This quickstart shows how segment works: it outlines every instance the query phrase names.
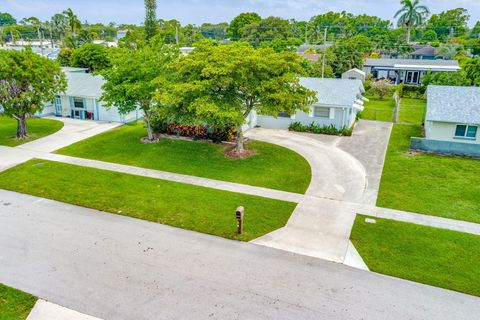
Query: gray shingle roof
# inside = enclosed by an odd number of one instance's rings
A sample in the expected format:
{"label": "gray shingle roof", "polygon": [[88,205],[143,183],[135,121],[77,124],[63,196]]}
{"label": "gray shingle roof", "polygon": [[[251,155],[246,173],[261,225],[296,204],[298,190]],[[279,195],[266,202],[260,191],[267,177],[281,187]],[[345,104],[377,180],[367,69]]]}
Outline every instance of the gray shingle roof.
{"label": "gray shingle roof", "polygon": [[420,59],[378,59],[366,58],[364,65],[366,66],[389,67],[393,67],[396,65],[410,65],[421,66],[425,65],[432,66],[457,66],[459,65],[457,60],[432,60],[424,59],[426,60]]}
{"label": "gray shingle roof", "polygon": [[355,101],[358,100],[358,95],[364,92],[363,84],[359,79],[352,80],[354,79],[314,78],[300,78],[301,85],[309,89],[316,91],[318,100],[317,104],[336,106],[352,106]]}
{"label": "gray shingle roof", "polygon": [[480,87],[446,86],[430,85],[427,89],[427,105],[426,120],[433,121],[449,122],[473,124],[480,124]]}
{"label": "gray shingle roof", "polygon": [[66,92],[66,96],[82,97],[95,98],[99,98],[103,92],[102,86],[105,82],[102,76],[97,75],[93,75],[89,73],[73,72],[65,72],[68,84]]}

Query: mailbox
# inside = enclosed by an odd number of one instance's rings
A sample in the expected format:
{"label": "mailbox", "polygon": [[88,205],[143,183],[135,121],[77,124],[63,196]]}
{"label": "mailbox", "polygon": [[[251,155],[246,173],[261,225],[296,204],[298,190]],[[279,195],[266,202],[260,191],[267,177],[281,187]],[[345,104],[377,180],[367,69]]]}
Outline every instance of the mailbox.
{"label": "mailbox", "polygon": [[244,208],[245,207],[241,206],[236,209],[235,217],[236,215],[237,225],[237,233],[240,234],[243,232],[243,228],[244,212]]}

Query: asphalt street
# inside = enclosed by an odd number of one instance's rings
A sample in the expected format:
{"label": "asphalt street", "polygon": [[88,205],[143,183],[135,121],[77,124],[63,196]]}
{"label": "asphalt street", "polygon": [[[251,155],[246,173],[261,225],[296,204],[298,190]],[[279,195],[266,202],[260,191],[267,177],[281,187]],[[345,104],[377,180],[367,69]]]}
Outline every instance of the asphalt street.
{"label": "asphalt street", "polygon": [[47,300],[84,313],[105,319],[361,319],[473,319],[480,314],[480,299],[471,296],[356,269],[343,265],[248,243],[238,242],[161,225],[21,194],[0,190],[0,282],[29,292]]}

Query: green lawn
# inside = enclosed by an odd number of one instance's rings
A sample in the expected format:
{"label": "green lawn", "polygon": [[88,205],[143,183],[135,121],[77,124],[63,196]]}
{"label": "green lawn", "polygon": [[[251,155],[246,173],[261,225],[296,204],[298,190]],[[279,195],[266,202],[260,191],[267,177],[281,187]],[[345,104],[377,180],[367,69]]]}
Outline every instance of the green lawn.
{"label": "green lawn", "polygon": [[382,100],[376,98],[372,96],[368,96],[369,101],[364,103],[365,108],[360,114],[360,118],[370,120],[389,121],[389,122],[393,121],[393,117],[395,105],[395,100],[392,98],[386,98]]}
{"label": "green lawn", "polygon": [[218,144],[170,139],[163,139],[157,144],[142,144],[139,139],[147,134],[142,123],[135,123],[120,127],[62,149],[56,152],[67,155],[160,170],[215,179],[299,193],[304,193],[308,187],[311,179],[311,170],[307,161],[298,154],[288,149],[276,145],[260,142],[252,142],[247,145],[256,151],[254,156],[241,160],[235,160],[227,158],[224,153],[224,146]]}
{"label": "green lawn", "polygon": [[378,206],[445,217],[450,218],[480,223],[480,160],[457,157],[452,157],[420,153],[408,153],[410,136],[422,136],[421,126],[396,124],[393,128],[388,148],[377,202]]}
{"label": "green lawn", "polygon": [[4,116],[0,116],[0,145],[9,146],[13,147],[27,142],[35,140],[54,133],[61,129],[63,126],[63,122],[55,120],[36,118],[31,118],[27,119],[27,131],[29,135],[29,138],[25,140],[18,140],[15,138],[17,130],[17,122],[15,119]]}
{"label": "green lawn", "polygon": [[351,240],[369,268],[373,271],[422,283],[453,290],[473,295],[480,296],[480,236],[464,233],[395,221],[376,218],[375,224],[365,222],[365,216],[358,215],[351,234]]}
{"label": "green lawn", "polygon": [[22,320],[26,319],[30,312],[36,302],[37,298],[31,295],[15,289],[6,286],[0,283],[0,320]]}
{"label": "green lawn", "polygon": [[[210,234],[241,240],[251,240],[284,226],[297,204],[281,201],[173,182],[78,166],[41,160],[32,160],[0,173],[0,188],[6,189],[96,209]],[[237,236],[236,231],[235,209],[240,205],[245,207],[245,219],[244,234]]]}
{"label": "green lawn", "polygon": [[399,122],[403,122],[416,124],[420,125],[424,123],[426,108],[426,100],[416,99],[402,98],[400,105],[399,118]]}

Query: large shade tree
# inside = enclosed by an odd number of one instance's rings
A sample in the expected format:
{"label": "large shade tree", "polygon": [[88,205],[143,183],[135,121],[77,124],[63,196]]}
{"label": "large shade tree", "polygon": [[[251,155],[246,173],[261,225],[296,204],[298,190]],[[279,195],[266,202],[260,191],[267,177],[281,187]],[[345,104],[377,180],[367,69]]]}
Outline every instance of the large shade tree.
{"label": "large shade tree", "polygon": [[293,113],[298,109],[304,110],[308,106],[316,101],[315,93],[300,85],[298,74],[302,72],[300,57],[294,53],[277,53],[272,49],[255,49],[245,43],[237,43],[229,45],[213,45],[207,42],[203,42],[190,54],[175,62],[172,69],[176,71],[171,81],[166,81],[159,88],[158,98],[161,106],[174,109],[176,114],[187,114],[198,121],[216,125],[234,124],[237,129],[236,150],[240,155],[244,150],[242,126],[250,112],[255,111],[260,114],[265,114],[277,116],[279,112]]}
{"label": "large shade tree", "polygon": [[66,83],[65,76],[56,62],[32,52],[29,48],[23,51],[7,50],[0,50],[0,103],[3,108],[3,113],[8,116],[12,117],[18,121],[17,136],[18,139],[24,139],[28,137],[27,126],[26,120],[28,116],[36,113],[42,110],[45,103],[53,100],[58,93],[66,89]]}
{"label": "large shade tree", "polygon": [[422,24],[429,13],[429,9],[424,5],[420,5],[419,0],[400,0],[402,7],[399,11],[397,11],[394,17],[397,18],[398,16],[398,26],[406,26],[407,30],[406,37],[406,42],[409,43],[410,41],[412,27],[418,26]]}
{"label": "large shade tree", "polygon": [[103,87],[104,92],[101,99],[106,102],[107,107],[116,107],[122,115],[133,111],[139,108],[143,111],[149,141],[154,139],[151,126],[152,108],[155,104],[153,99],[157,90],[157,85],[153,82],[157,78],[163,76],[166,71],[166,67],[171,61],[177,57],[179,53],[170,46],[158,43],[154,37],[149,44],[137,49],[119,48],[114,51],[111,55],[110,62],[111,67],[103,70],[101,73],[106,81]]}

